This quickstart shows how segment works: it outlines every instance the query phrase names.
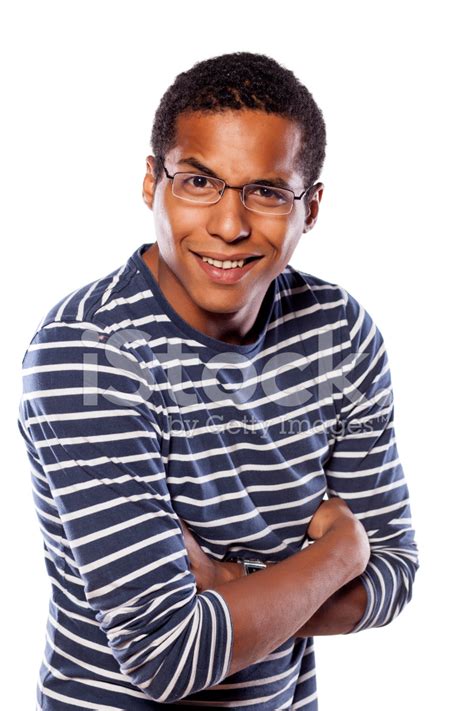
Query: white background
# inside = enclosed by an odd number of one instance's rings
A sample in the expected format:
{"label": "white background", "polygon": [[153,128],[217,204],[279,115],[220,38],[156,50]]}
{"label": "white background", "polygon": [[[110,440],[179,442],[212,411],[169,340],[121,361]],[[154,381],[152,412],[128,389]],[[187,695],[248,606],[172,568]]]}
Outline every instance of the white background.
{"label": "white background", "polygon": [[354,635],[317,638],[317,668],[321,711],[399,711],[465,709],[472,703],[472,551],[470,522],[473,468],[469,453],[470,432],[472,302],[471,298],[473,182],[472,33],[467,2],[245,2],[58,1],[20,2],[3,3],[1,24],[2,107],[1,114],[2,354],[2,595],[3,709],[34,709],[35,683],[43,650],[49,586],[42,556],[42,544],[32,500],[26,454],[16,424],[22,357],[39,319],[64,295],[120,266],[140,244],[155,241],[151,216],[141,199],[141,186],[154,112],[162,94],[177,74],[199,60],[225,52],[246,50],[268,54],[294,71],[312,92],[323,111],[328,127],[327,159],[322,177],[326,187],[318,225],[302,238],[291,265],[343,285],[366,307],[383,333],[390,360],[394,390],[398,447],[408,481],[421,561],[411,602],[391,625]]}

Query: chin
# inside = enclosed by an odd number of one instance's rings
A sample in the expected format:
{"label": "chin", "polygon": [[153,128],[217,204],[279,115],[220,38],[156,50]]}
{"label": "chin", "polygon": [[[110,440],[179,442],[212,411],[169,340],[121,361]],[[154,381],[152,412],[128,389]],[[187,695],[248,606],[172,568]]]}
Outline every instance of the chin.
{"label": "chin", "polygon": [[222,314],[229,313],[234,313],[239,310],[243,305],[236,301],[235,296],[220,297],[216,296],[214,299],[210,293],[207,297],[200,298],[194,301],[200,308],[211,313]]}

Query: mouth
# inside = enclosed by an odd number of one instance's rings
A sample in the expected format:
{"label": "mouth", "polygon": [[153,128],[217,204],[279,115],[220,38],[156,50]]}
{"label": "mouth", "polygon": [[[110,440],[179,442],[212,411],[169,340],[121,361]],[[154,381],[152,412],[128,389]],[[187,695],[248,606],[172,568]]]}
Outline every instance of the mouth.
{"label": "mouth", "polygon": [[238,281],[253,268],[258,261],[263,258],[263,255],[254,255],[241,259],[232,261],[228,260],[222,261],[214,259],[192,252],[201,269],[215,282],[227,284],[234,283]]}

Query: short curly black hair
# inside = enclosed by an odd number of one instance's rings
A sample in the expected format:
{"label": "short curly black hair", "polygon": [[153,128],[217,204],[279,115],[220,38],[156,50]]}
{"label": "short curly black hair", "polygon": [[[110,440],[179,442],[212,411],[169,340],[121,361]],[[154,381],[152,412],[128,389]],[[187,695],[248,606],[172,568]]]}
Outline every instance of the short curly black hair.
{"label": "short curly black hair", "polygon": [[[255,109],[293,119],[300,127],[302,139],[296,167],[301,171],[305,186],[309,187],[319,178],[325,157],[326,139],[326,128],[322,113],[308,89],[299,81],[293,73],[266,55],[247,52],[236,52],[213,57],[196,63],[188,70],[179,74],[163,96],[155,114],[151,139],[151,145],[154,156],[164,156],[175,145],[176,121],[180,114],[194,112],[217,112],[226,110]],[[160,177],[162,169],[160,161],[155,161],[155,178]]]}

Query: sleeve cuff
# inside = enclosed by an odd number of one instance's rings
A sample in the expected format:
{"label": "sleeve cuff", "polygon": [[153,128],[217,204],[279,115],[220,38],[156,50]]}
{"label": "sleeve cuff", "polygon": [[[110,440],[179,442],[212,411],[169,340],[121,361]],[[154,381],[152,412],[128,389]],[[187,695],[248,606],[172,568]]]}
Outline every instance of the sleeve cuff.
{"label": "sleeve cuff", "polygon": [[343,634],[352,634],[369,628],[372,626],[372,622],[374,618],[375,604],[376,600],[374,587],[366,570],[361,574],[360,579],[367,593],[367,602],[365,610],[361,618],[352,630]]}
{"label": "sleeve cuff", "polygon": [[209,589],[199,594],[201,598],[211,596],[214,610],[219,618],[219,625],[225,632],[223,636],[222,663],[222,670],[221,674],[214,684],[219,683],[229,675],[232,658],[232,653],[234,637],[234,633],[232,620],[228,606],[223,597],[216,590]]}

